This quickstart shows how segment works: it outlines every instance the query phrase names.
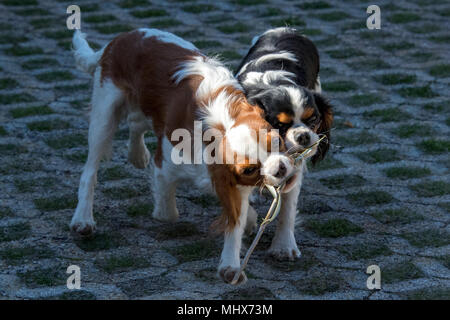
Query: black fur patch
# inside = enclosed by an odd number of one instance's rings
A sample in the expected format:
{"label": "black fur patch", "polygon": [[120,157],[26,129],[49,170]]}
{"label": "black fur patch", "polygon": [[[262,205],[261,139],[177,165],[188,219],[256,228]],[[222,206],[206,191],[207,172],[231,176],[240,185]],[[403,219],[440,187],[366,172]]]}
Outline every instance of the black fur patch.
{"label": "black fur patch", "polygon": [[[290,87],[300,91],[304,104],[315,108],[320,119],[320,124],[315,133],[326,135],[328,139],[322,141],[316,153],[312,158],[312,162],[315,163],[323,158],[329,148],[331,123],[333,119],[332,112],[332,107],[328,100],[321,95],[313,91],[317,85],[320,65],[318,52],[313,42],[304,36],[298,34],[295,29],[287,28],[280,28],[275,31],[266,33],[259,38],[242,61],[238,69],[237,78],[243,87],[250,103],[256,104],[264,110],[266,119],[274,128],[278,129],[283,138],[287,130],[295,123],[280,123],[277,116],[281,113],[294,114],[295,106],[286,88]],[[251,81],[245,81],[251,72],[265,74],[272,71],[285,71],[290,72],[291,76],[272,77],[270,82],[255,78]],[[256,64],[257,59],[269,54],[279,54],[281,53],[291,53],[290,57],[295,57],[295,62],[288,59],[280,58],[261,61]],[[305,125],[312,127],[314,125],[305,121]]]}

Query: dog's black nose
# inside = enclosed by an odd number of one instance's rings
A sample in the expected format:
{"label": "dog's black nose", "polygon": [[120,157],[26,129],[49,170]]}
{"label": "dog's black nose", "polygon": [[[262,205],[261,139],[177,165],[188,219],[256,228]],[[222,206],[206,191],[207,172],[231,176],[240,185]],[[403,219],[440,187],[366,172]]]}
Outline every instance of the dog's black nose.
{"label": "dog's black nose", "polygon": [[286,175],[287,169],[283,162],[280,162],[279,169],[278,171],[274,176],[278,178],[284,177]]}
{"label": "dog's black nose", "polygon": [[299,145],[306,146],[310,144],[310,137],[309,133],[305,132],[304,133],[300,133],[296,138],[296,140]]}

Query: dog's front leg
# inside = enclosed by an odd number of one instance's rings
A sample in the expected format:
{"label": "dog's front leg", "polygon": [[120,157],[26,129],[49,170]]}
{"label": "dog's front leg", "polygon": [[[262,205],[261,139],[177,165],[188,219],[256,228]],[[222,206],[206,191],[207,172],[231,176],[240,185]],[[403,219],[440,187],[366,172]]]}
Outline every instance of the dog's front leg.
{"label": "dog's front leg", "polygon": [[[246,225],[249,202],[248,198],[252,189],[248,187],[237,187],[240,191],[241,197],[240,216],[237,224],[232,229],[225,232],[224,239],[224,246],[222,251],[220,264],[218,269],[220,277],[227,283],[231,283],[235,275],[240,269],[240,253],[243,233]],[[239,277],[238,284],[245,282],[247,278],[244,272]]]}
{"label": "dog's front leg", "polygon": [[282,194],[282,205],[280,211],[278,223],[272,243],[268,251],[270,255],[278,259],[285,259],[294,260],[299,257],[301,254],[297,246],[294,233],[295,222],[297,210],[297,204],[301,186],[301,177],[300,175],[299,180],[294,188],[287,193]]}

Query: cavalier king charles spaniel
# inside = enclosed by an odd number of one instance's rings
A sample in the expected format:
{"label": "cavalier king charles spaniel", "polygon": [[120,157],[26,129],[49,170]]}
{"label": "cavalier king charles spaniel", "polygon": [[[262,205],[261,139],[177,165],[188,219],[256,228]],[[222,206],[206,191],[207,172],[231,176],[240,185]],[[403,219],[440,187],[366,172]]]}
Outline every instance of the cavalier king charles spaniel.
{"label": "cavalier king charles spaniel", "polygon": [[[313,164],[323,159],[329,147],[330,139],[330,130],[333,120],[332,107],[328,101],[321,93],[321,88],[319,76],[319,56],[315,45],[307,38],[297,33],[295,29],[284,27],[269,30],[260,36],[253,39],[252,46],[238,68],[236,76],[243,88],[249,102],[258,105],[264,112],[265,119],[280,133],[284,140],[289,153],[301,152],[317,142],[322,134],[326,136],[319,144],[315,145],[309,155]],[[269,252],[278,258],[287,258],[292,260],[300,256],[300,252],[297,246],[294,234],[294,227],[298,200],[303,174],[306,170],[305,160],[298,170],[296,185],[288,192],[282,194],[282,207],[280,212],[278,225]]]}

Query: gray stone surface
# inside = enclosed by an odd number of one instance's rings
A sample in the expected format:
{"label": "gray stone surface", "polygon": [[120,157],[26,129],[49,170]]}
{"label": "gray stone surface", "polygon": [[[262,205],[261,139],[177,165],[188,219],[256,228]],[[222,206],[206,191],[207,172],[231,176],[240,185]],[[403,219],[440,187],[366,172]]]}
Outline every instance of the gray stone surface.
{"label": "gray stone surface", "polygon": [[[210,234],[209,226],[220,210],[216,201],[186,187],[180,188],[177,199],[181,218],[179,224],[169,225],[151,219],[150,169],[138,170],[126,162],[127,124],[122,124],[114,142],[112,161],[102,163],[94,207],[98,230],[94,239],[80,240],[69,233],[68,226],[76,201],[76,192],[86,151],[87,119],[91,82],[88,76],[76,70],[70,50],[70,33],[65,28],[65,14],[69,1],[0,0],[0,299],[253,299],[434,299],[450,297],[449,163],[450,83],[449,23],[450,7],[447,1],[378,1],[382,18],[382,30],[368,30],[365,26],[367,2],[354,0],[309,2],[269,0],[191,1],[111,1],[107,2],[77,1],[82,10],[82,28],[93,45],[102,46],[118,32],[137,27],[155,27],[173,32],[193,42],[207,54],[219,54],[234,69],[250,46],[251,38],[271,27],[287,25],[296,26],[316,42],[321,58],[321,78],[324,91],[335,106],[333,145],[326,160],[307,174],[300,199],[296,237],[303,256],[298,262],[276,262],[264,254],[274,230],[269,227],[248,266],[249,282],[236,288],[222,283],[216,274],[222,239]],[[366,267],[372,264],[380,265],[382,273],[382,290],[372,292],[366,288]],[[67,266],[80,265],[82,274],[82,291],[71,292],[65,287]],[[259,213],[265,215],[270,199],[262,196],[255,205]],[[150,148],[154,147],[154,138],[149,134],[146,139]]]}

